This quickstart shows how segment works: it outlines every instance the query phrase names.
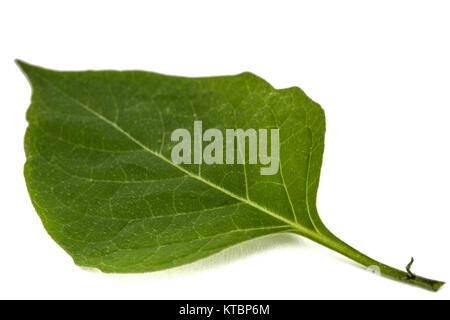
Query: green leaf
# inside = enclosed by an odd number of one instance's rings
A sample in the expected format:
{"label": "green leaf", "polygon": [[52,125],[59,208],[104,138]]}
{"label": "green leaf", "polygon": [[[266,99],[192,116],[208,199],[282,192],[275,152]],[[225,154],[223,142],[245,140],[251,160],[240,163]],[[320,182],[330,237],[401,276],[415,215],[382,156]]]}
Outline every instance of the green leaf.
{"label": "green leaf", "polygon": [[[27,113],[28,127],[25,139],[26,156],[25,177],[31,199],[48,233],[81,266],[95,267],[105,272],[133,273],[160,270],[192,262],[243,241],[275,233],[290,232],[309,238],[366,266],[376,266],[384,275],[436,290],[444,283],[418,277],[411,273],[393,269],[362,254],[335,237],[323,224],[316,210],[316,198],[324,146],[325,118],[322,108],[297,87],[277,90],[262,79],[250,73],[228,76],[200,78],[186,78],[139,71],[106,71],[60,72],[45,69],[17,61],[33,88],[31,105]],[[201,120],[204,128],[231,129],[280,129],[280,165],[276,175],[260,175],[261,164],[175,164],[171,158],[171,150],[177,142],[171,141],[171,133],[177,128],[185,128],[192,132],[195,120]]]}

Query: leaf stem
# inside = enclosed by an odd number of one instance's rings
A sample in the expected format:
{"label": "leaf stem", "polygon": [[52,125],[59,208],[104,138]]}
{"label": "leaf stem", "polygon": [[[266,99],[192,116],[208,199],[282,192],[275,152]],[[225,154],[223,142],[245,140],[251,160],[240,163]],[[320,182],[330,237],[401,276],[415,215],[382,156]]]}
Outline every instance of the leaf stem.
{"label": "leaf stem", "polygon": [[341,254],[354,261],[366,267],[374,267],[374,269],[379,270],[380,274],[393,279],[399,281],[414,285],[433,291],[437,291],[446,283],[441,281],[430,279],[424,277],[418,276],[411,272],[411,266],[414,261],[413,257],[406,267],[406,272],[392,267],[375,260],[355,249],[338,238],[331,233],[325,235],[314,232],[305,234],[302,229],[301,231],[296,231],[296,233],[305,237]]}

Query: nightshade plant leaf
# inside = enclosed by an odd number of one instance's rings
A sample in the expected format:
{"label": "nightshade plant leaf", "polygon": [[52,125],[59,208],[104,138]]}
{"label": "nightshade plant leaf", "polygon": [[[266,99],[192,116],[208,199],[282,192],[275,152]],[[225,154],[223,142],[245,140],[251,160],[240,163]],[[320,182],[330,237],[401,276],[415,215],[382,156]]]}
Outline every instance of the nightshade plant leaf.
{"label": "nightshade plant leaf", "polygon": [[[186,78],[139,71],[104,71],[62,72],[50,70],[16,61],[32,85],[32,101],[27,113],[28,127],[25,139],[26,162],[24,171],[27,187],[34,206],[50,236],[72,257],[77,265],[98,268],[104,272],[125,273],[149,272],[179,266],[211,255],[240,242],[270,234],[291,232],[315,241],[365,266],[374,266],[384,275],[437,291],[444,283],[416,276],[409,270],[401,271],[380,263],[357,251],[333,235],[322,222],[316,209],[316,198],[324,146],[325,118],[322,108],[297,87],[277,90],[264,80],[250,73],[219,77]],[[279,169],[275,174],[263,176],[260,172],[261,164],[175,164],[171,157],[171,151],[176,144],[171,138],[172,132],[181,127],[193,133],[194,121],[202,121],[203,128],[215,128],[224,132],[228,129],[279,129]],[[245,151],[238,144],[237,152]]]}

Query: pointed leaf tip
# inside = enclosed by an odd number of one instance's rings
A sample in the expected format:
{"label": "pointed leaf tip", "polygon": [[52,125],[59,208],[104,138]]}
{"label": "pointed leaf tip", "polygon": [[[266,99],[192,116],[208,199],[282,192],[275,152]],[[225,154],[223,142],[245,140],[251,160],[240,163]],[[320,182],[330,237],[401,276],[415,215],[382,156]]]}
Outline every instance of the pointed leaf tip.
{"label": "pointed leaf tip", "polygon": [[23,73],[30,81],[31,83],[30,76],[29,72],[34,68],[36,68],[36,66],[34,66],[24,61],[19,59],[15,59],[15,62],[16,64],[20,69]]}
{"label": "pointed leaf tip", "polygon": [[29,64],[20,59],[15,59],[14,61],[18,67],[22,70],[24,70],[28,65],[29,67]]}
{"label": "pointed leaf tip", "polygon": [[41,67],[36,65],[30,64],[24,61],[19,59],[15,59],[15,62],[17,65],[26,76],[29,76],[30,71],[35,70],[35,71],[40,70],[45,70],[45,69]]}

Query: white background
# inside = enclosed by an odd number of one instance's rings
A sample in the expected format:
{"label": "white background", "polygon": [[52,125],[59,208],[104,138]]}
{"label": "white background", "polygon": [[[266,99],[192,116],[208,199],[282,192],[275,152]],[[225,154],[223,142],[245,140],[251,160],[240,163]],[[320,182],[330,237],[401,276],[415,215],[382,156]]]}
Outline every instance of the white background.
{"label": "white background", "polygon": [[0,1],[0,128],[1,132],[0,271],[0,298],[64,298],[237,299],[364,298],[450,298],[450,285],[434,293],[376,276],[337,254],[307,240],[287,235],[258,239],[227,250],[211,258],[177,269],[142,275],[108,275],[80,269],[47,235],[28,197],[22,172],[24,163],[23,138],[26,127],[25,112],[29,104],[31,91],[25,78],[14,63],[15,57],[48,68],[67,70],[105,69],[139,69],[186,76],[226,75],[250,71],[266,79],[277,88],[299,86],[325,109],[327,120],[326,144],[318,204],[323,220],[342,239],[380,261],[402,269],[413,255],[416,260],[412,270],[418,274],[442,280],[450,280],[450,259],[448,246],[450,242],[450,144],[450,1],[319,1],[121,1],[78,1]]}

